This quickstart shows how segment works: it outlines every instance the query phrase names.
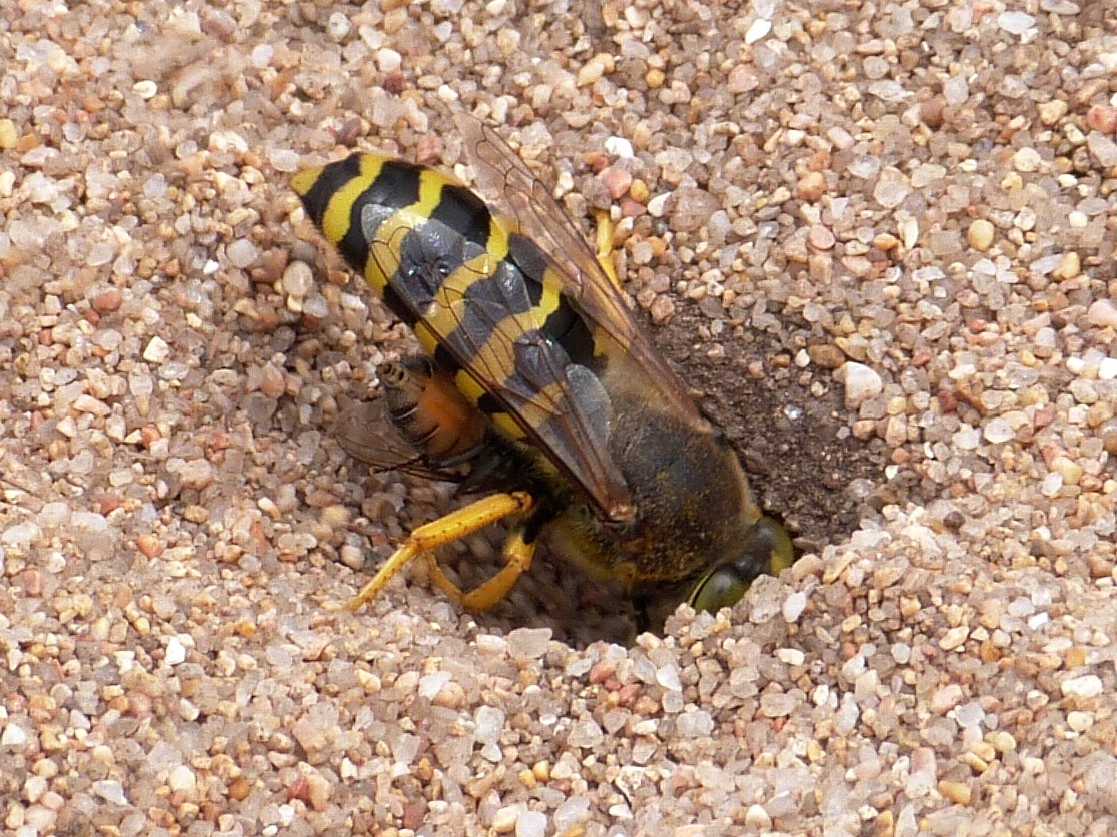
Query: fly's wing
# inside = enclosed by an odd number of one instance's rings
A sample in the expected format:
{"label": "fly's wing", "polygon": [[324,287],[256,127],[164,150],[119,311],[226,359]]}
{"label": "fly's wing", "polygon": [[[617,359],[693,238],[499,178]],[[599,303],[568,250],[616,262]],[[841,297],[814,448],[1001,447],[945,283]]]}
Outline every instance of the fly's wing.
{"label": "fly's wing", "polygon": [[622,292],[607,275],[580,230],[553,198],[549,189],[536,178],[520,158],[497,133],[471,114],[460,112],[455,117],[479,187],[483,195],[509,214],[523,235],[533,240],[543,251],[553,272],[562,282],[563,290],[579,307],[595,328],[608,335],[617,351],[626,353],[646,378],[646,383],[660,392],[666,405],[678,415],[688,417],[697,424],[704,421],[681,380],[656,349],[646,331],[639,326]]}
{"label": "fly's wing", "polygon": [[412,446],[396,429],[390,417],[386,400],[380,397],[370,401],[354,401],[344,406],[335,423],[334,434],[342,448],[353,458],[365,463],[375,472],[395,471],[442,482],[459,482],[464,478],[461,473],[436,466]]}

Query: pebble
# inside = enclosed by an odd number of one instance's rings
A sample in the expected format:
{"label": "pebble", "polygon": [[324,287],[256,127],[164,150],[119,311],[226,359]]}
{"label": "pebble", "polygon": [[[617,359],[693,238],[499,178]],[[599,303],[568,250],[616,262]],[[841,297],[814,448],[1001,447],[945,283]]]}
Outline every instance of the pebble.
{"label": "pebble", "polygon": [[548,628],[531,629],[527,628],[518,628],[511,631],[507,638],[509,651],[513,657],[528,660],[540,658],[546,652],[552,636],[552,630]]}
{"label": "pebble", "polygon": [[173,768],[168,776],[167,783],[172,792],[185,794],[189,796],[193,794],[195,790],[197,782],[196,775],[188,766],[180,764]]}
{"label": "pebble", "polygon": [[600,177],[610,195],[614,200],[618,200],[627,193],[633,181],[633,175],[625,169],[615,166],[610,166],[602,171]]}
{"label": "pebble", "polygon": [[803,175],[797,182],[796,193],[800,200],[812,203],[819,201],[827,190],[827,182],[825,176],[819,171],[810,171]]}
{"label": "pebble", "polygon": [[1117,142],[1099,131],[1090,131],[1087,140],[1087,147],[1098,164],[1106,168],[1117,167]]}
{"label": "pebble", "polygon": [[93,792],[99,797],[108,802],[117,805],[124,806],[129,804],[121,784],[118,780],[110,779],[94,781],[92,785]]}
{"label": "pebble", "polygon": [[1110,299],[1099,299],[1092,303],[1087,310],[1087,319],[1090,324],[1095,326],[1113,328],[1117,328],[1117,301]]}
{"label": "pebble", "polygon": [[143,359],[149,362],[160,364],[164,362],[168,357],[170,353],[170,347],[164,339],[155,334],[149,341],[143,352]]}
{"label": "pebble", "polygon": [[1094,724],[1094,714],[1089,712],[1075,711],[1067,712],[1067,722],[1069,727],[1076,732],[1081,733],[1088,731]]}
{"label": "pebble", "polygon": [[243,269],[248,267],[254,263],[258,255],[257,247],[250,241],[246,239],[238,239],[229,244],[226,252],[231,264],[235,267]]}
{"label": "pebble", "polygon": [[1005,31],[1015,35],[1022,35],[1032,28],[1036,22],[1034,17],[1026,13],[1013,11],[1007,11],[1000,14],[997,19],[998,26]]}
{"label": "pebble", "polygon": [[788,665],[801,666],[805,661],[805,654],[801,650],[792,648],[777,649],[776,654],[777,658]]}
{"label": "pebble", "polygon": [[965,626],[958,626],[948,630],[940,641],[939,644],[942,649],[948,651],[956,650],[963,647],[969,635],[969,628]]}
{"label": "pebble", "polygon": [[14,123],[11,119],[0,119],[0,150],[10,150],[16,147],[19,137],[17,129]]}
{"label": "pebble", "polygon": [[515,826],[515,837],[544,837],[547,826],[547,819],[546,815],[540,812],[531,810],[520,813],[516,819]]}
{"label": "pebble", "polygon": [[677,733],[684,738],[691,738],[707,736],[711,734],[714,728],[713,718],[708,711],[700,709],[693,709],[680,714],[676,723]]}
{"label": "pebble", "polygon": [[475,725],[474,733],[478,741],[485,743],[496,743],[499,739],[504,727],[505,719],[505,714],[502,710],[487,706],[481,706],[476,711],[474,719]]}
{"label": "pebble", "polygon": [[602,741],[604,734],[600,726],[592,719],[584,719],[575,723],[568,736],[568,743],[573,746],[584,748],[592,748]]}
{"label": "pebble", "polygon": [[1045,126],[1055,126],[1068,112],[1069,106],[1066,101],[1059,99],[1054,99],[1040,104],[1038,108],[1041,120]]}
{"label": "pebble", "polygon": [[943,780],[939,782],[939,790],[943,797],[956,804],[963,805],[969,805],[972,797],[972,789],[967,783]]}
{"label": "pebble", "polygon": [[169,666],[175,666],[181,664],[186,660],[187,650],[185,646],[177,636],[171,636],[167,643],[164,658],[164,662]]}
{"label": "pebble", "polygon": [[931,708],[936,714],[944,714],[958,705],[964,697],[964,693],[960,685],[954,684],[950,684],[937,690],[932,697],[930,702]]}
{"label": "pebble", "polygon": [[388,74],[393,73],[398,71],[402,65],[402,55],[397,51],[393,49],[385,47],[378,50],[376,54],[376,58],[377,66],[381,73]]}
{"label": "pebble", "polygon": [[1068,697],[1085,698],[1093,698],[1101,694],[1103,689],[1103,683],[1097,675],[1084,675],[1065,679],[1059,684],[1063,694]]}
{"label": "pebble", "polygon": [[3,733],[0,736],[0,747],[19,749],[23,747],[28,741],[28,736],[25,730],[18,723],[10,722],[5,725]]}
{"label": "pebble", "polygon": [[1099,104],[1093,106],[1088,110],[1086,119],[1087,125],[1090,129],[1106,134],[1112,134],[1117,133],[1117,107]]}
{"label": "pebble", "polygon": [[510,833],[515,827],[518,819],[523,809],[523,805],[509,805],[498,809],[492,820],[491,827],[497,833]]}
{"label": "pebble", "polygon": [[666,207],[671,195],[670,193],[662,193],[651,198],[647,204],[647,208],[650,215],[657,218],[665,216],[666,211]]}
{"label": "pebble", "polygon": [[907,198],[911,190],[910,184],[905,176],[900,170],[893,167],[885,167],[881,172],[873,194],[876,201],[882,206],[889,209],[897,208]]}
{"label": "pebble", "polygon": [[307,799],[315,811],[323,811],[327,809],[334,790],[333,784],[318,771],[312,771],[307,777]]}
{"label": "pebble", "polygon": [[988,220],[982,219],[977,219],[971,223],[967,236],[969,242],[972,247],[977,250],[983,252],[989,249],[994,240],[995,228]]}
{"label": "pebble", "polygon": [[604,146],[606,151],[610,154],[620,159],[635,159],[635,152],[630,140],[619,136],[610,136],[605,141]]}
{"label": "pebble", "polygon": [[282,281],[284,291],[289,295],[298,299],[303,299],[311,293],[315,286],[312,270],[305,262],[296,260],[289,263],[283,272]]}
{"label": "pebble", "polygon": [[881,377],[876,371],[865,365],[854,361],[847,361],[838,371],[839,380],[845,385],[845,401],[847,408],[856,409],[869,399],[881,394],[883,390],[883,381]]}
{"label": "pebble", "polygon": [[760,705],[761,711],[765,716],[770,718],[783,717],[791,714],[799,703],[798,699],[792,695],[785,693],[766,693],[761,696]]}
{"label": "pebble", "polygon": [[1016,170],[1022,173],[1029,173],[1038,171],[1042,165],[1043,161],[1040,155],[1034,148],[1028,147],[1022,147],[1016,151],[1013,157],[1013,164]]}
{"label": "pebble", "polygon": [[756,18],[745,33],[745,41],[747,45],[756,44],[767,36],[772,31],[772,21],[765,18]]}
{"label": "pebble", "polygon": [[784,620],[790,624],[797,622],[806,608],[807,602],[807,594],[801,591],[797,591],[788,595],[781,609]]}
{"label": "pebble", "polygon": [[820,250],[829,250],[835,245],[836,241],[834,234],[826,227],[822,225],[815,225],[810,228],[808,240],[813,247]]}
{"label": "pebble", "polygon": [[693,232],[706,224],[712,214],[719,208],[720,204],[716,197],[701,189],[690,187],[682,187],[675,192],[675,203],[670,220],[672,229],[678,232]]}
{"label": "pebble", "polygon": [[770,816],[763,806],[758,804],[751,804],[746,812],[745,819],[745,825],[748,830],[755,832],[766,832],[770,830],[772,826],[772,820]]}
{"label": "pebble", "polygon": [[993,418],[983,426],[983,434],[985,439],[991,443],[996,444],[1001,444],[1010,441],[1015,438],[1015,433],[1009,423],[1005,420],[1001,418]]}

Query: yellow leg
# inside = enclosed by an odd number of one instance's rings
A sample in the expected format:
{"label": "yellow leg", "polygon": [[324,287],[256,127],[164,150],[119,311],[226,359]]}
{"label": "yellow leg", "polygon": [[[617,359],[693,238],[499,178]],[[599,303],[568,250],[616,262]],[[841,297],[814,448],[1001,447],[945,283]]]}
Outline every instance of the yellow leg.
{"label": "yellow leg", "polygon": [[597,219],[596,239],[597,251],[597,259],[616,288],[624,290],[617,275],[616,268],[612,256],[614,247],[613,246],[614,225],[608,210],[598,210],[595,212]]}
{"label": "yellow leg", "polygon": [[489,611],[508,595],[520,576],[530,568],[536,544],[524,542],[524,532],[521,527],[510,534],[503,547],[504,567],[494,576],[470,592],[465,593],[444,574],[432,552],[425,553],[432,580],[446,595],[466,609],[475,612]]}
{"label": "yellow leg", "polygon": [[410,561],[441,546],[451,543],[512,515],[521,514],[530,510],[534,502],[528,493],[513,492],[486,497],[414,530],[403,545],[393,554],[372,579],[348,604],[348,608],[354,612],[376,597],[398,572]]}

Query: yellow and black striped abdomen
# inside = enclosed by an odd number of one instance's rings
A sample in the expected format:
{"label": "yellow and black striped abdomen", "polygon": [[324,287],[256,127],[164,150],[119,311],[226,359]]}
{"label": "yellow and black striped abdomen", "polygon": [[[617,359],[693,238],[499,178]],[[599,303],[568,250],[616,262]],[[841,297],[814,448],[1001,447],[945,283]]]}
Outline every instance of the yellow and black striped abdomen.
{"label": "yellow and black striped abdomen", "polygon": [[[490,211],[483,201],[455,180],[435,170],[368,154],[355,154],[345,159],[298,173],[292,183],[312,220],[395,314],[411,326],[424,347],[472,404],[483,411],[501,434],[515,441],[524,439],[523,421],[546,438],[546,423],[559,411],[571,386],[567,373],[571,365],[592,368],[597,362],[592,330],[562,289],[540,248]],[[597,380],[586,382],[584,395],[592,401]],[[507,403],[514,402],[517,419],[508,412]],[[508,395],[503,400],[493,397],[494,389]]]}

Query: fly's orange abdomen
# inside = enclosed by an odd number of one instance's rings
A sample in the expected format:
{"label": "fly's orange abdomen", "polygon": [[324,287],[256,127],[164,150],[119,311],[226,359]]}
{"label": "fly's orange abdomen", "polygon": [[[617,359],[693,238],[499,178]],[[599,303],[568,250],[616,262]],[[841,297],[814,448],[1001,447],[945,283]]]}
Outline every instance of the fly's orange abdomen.
{"label": "fly's orange abdomen", "polygon": [[442,463],[467,459],[484,444],[485,426],[483,415],[470,405],[456,388],[448,376],[423,357],[411,357],[398,364],[389,364],[381,370],[381,378],[385,386],[385,396],[391,420],[407,441],[433,462]]}

